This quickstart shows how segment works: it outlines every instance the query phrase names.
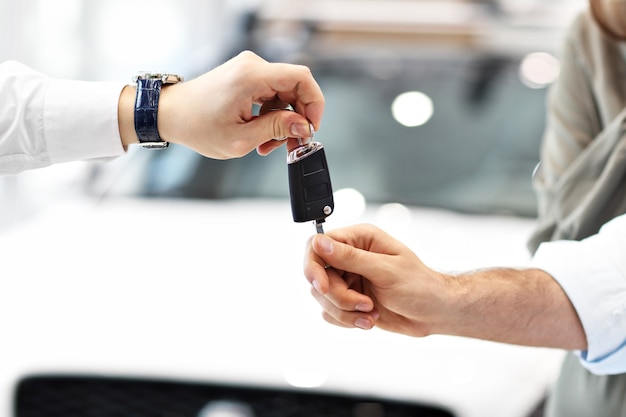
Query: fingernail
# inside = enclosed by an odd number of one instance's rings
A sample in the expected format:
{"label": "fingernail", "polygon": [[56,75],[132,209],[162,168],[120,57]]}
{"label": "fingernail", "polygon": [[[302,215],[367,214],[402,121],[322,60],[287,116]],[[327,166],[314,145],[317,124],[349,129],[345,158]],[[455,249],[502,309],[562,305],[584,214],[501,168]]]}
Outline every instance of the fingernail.
{"label": "fingernail", "polygon": [[364,302],[360,302],[362,303],[358,303],[355,307],[356,310],[362,312],[370,312],[371,310],[371,308],[369,304]]}
{"label": "fingernail", "polygon": [[368,330],[372,328],[371,322],[368,320],[363,318],[359,318],[355,320],[354,325],[359,328],[363,329]]}
{"label": "fingernail", "polygon": [[313,280],[312,283],[313,287],[320,293],[322,293],[320,284],[319,283],[317,280]]}
{"label": "fingernail", "polygon": [[318,235],[317,240],[318,238],[318,244],[322,252],[324,252],[328,254],[332,253],[333,249],[333,245],[332,241],[328,238],[322,235]]}
{"label": "fingernail", "polygon": [[299,123],[293,123],[290,127],[290,131],[291,133],[294,137],[307,138],[311,136],[308,125]]}

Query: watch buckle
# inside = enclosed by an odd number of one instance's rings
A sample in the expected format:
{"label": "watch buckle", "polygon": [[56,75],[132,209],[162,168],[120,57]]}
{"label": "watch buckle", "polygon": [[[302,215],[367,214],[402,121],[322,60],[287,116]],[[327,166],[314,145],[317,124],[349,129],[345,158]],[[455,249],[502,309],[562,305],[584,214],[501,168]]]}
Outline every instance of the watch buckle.
{"label": "watch buckle", "polygon": [[161,141],[163,142],[140,142],[136,144],[146,149],[159,150],[165,149],[169,146],[169,142]]}

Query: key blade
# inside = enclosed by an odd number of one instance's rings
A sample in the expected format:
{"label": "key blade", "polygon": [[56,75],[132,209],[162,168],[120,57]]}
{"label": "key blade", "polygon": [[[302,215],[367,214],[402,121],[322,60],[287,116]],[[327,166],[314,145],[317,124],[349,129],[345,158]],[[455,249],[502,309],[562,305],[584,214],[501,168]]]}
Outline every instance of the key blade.
{"label": "key blade", "polygon": [[315,223],[316,231],[316,233],[320,234],[324,234],[323,223],[324,223],[323,219],[322,221],[317,220],[313,223]]}

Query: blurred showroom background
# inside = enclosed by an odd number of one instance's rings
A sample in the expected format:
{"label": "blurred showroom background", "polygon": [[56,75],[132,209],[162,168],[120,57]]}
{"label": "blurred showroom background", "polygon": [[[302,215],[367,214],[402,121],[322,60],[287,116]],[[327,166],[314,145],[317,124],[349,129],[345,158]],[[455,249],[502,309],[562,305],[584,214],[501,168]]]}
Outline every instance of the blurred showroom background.
{"label": "blurred showroom background", "polygon": [[[112,162],[72,162],[0,178],[0,251],[3,255],[0,308],[3,343],[0,360],[0,413],[18,378],[26,373],[83,371],[238,381],[345,390],[439,404],[463,417],[490,416],[526,417],[540,405],[559,368],[561,353],[457,338],[402,338],[389,333],[345,332],[323,322],[300,274],[302,243],[315,230],[309,225],[294,225],[288,213],[285,154],[282,149],[263,159],[254,153],[232,162],[203,159],[181,147],[172,146],[162,153],[136,148]],[[176,72],[191,80],[246,48],[269,60],[308,63],[325,92],[326,113],[317,139],[324,143],[335,189],[335,209],[326,230],[356,221],[374,221],[415,250],[428,264],[456,271],[493,266],[519,265],[529,257],[524,243],[536,212],[530,177],[537,163],[545,113],[545,94],[559,73],[558,53],[566,28],[588,0],[0,0],[0,61],[18,60],[51,77],[129,82],[141,70]],[[355,356],[333,355],[325,361],[308,359],[328,353],[328,342]],[[146,257],[142,249],[163,244],[169,251]],[[379,355],[392,345],[393,355]],[[224,294],[237,294],[236,303]]]}
{"label": "blurred showroom background", "polygon": [[[87,80],[129,80],[139,70],[163,70],[180,73],[190,78],[213,67],[233,53],[246,27],[246,16],[262,5],[269,15],[283,13],[285,18],[326,19],[328,24],[350,25],[358,21],[400,22],[413,30],[436,33],[434,37],[424,36],[422,42],[433,42],[462,28],[470,28],[483,34],[482,40],[504,50],[527,49],[530,54],[538,44],[547,52],[556,55],[563,30],[578,10],[586,6],[586,0],[501,0],[449,1],[403,0],[383,2],[383,8],[365,7],[374,3],[368,0],[292,1],[287,8],[280,6],[279,13],[272,9],[272,1],[238,0],[182,0],[175,2],[160,0],[53,0],[0,0],[0,61],[15,59],[53,77]],[[84,163],[71,163],[17,175],[0,178],[0,229],[14,224],[45,207],[47,203],[75,190],[85,172]],[[419,13],[407,15],[407,7],[420,6]],[[270,60],[273,51],[260,50]],[[269,48],[279,48],[281,43],[275,43]]]}

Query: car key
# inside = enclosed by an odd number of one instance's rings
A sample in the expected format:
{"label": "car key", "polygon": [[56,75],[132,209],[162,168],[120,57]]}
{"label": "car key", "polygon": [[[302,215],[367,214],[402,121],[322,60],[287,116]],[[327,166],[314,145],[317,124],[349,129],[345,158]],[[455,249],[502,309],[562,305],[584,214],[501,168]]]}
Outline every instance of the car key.
{"label": "car key", "polygon": [[312,125],[311,128],[312,136],[309,142],[305,143],[299,138],[300,146],[290,152],[287,157],[290,198],[293,218],[295,222],[301,222],[314,221],[317,233],[324,233],[323,226],[324,221],[334,210],[334,199],[328,166],[323,145],[319,142],[313,141],[314,133]]}

